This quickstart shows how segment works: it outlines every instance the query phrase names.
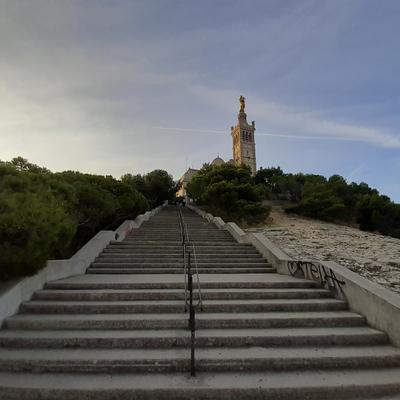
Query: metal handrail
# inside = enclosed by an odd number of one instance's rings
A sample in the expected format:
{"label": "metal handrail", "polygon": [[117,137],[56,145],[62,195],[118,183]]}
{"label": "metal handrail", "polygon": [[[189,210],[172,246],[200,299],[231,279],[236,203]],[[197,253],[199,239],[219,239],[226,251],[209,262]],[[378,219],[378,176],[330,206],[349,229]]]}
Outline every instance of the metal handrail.
{"label": "metal handrail", "polygon": [[185,242],[185,236],[183,224],[183,219],[182,214],[180,209],[178,209],[178,219],[180,227],[181,233],[182,246],[184,246]]}
{"label": "metal handrail", "polygon": [[190,268],[190,255],[189,253],[188,276],[189,300],[189,325],[188,327],[191,333],[191,353],[190,370],[191,376],[195,376],[195,331],[196,327],[195,320],[195,308],[193,304],[193,277]]}
{"label": "metal handrail", "polygon": [[[181,219],[182,217],[182,222],[186,240],[184,246],[186,249],[186,246],[191,246],[191,247],[193,251],[195,267],[195,272],[197,280],[197,285],[198,295],[199,297],[197,306],[200,306],[201,311],[202,309],[202,302],[201,287],[199,273],[198,269],[197,256],[195,246],[192,242],[191,244],[190,241],[188,230],[182,213],[179,209],[180,215]],[[185,267],[185,276],[186,274],[186,265]],[[190,260],[190,251],[189,254],[189,260]],[[185,295],[185,300],[187,300],[186,297]],[[186,260],[185,258],[185,262],[186,264]],[[190,265],[190,261],[189,261],[189,265]],[[186,291],[186,287],[185,285],[185,289]],[[187,303],[186,301],[185,304]]]}
{"label": "metal handrail", "polygon": [[[191,269],[191,252],[188,252],[187,276],[188,278],[189,300],[189,325],[188,327],[191,333],[191,339],[190,346],[191,350],[190,371],[191,376],[195,376],[196,372],[195,367],[195,342],[196,320],[196,308],[193,302],[193,275]],[[197,306],[201,305],[199,306],[202,311],[202,303],[200,282],[199,277],[197,265],[197,259],[194,246],[192,245],[194,251],[196,270],[198,281],[198,294],[199,296]],[[185,303],[185,309],[187,312],[187,298],[185,293],[186,302]]]}
{"label": "metal handrail", "polygon": [[[191,244],[187,244],[187,246],[190,246],[192,251],[193,251],[194,260],[195,272],[197,280],[198,299],[197,306],[201,306],[200,307],[201,312],[203,308],[202,305],[202,300],[201,285],[199,275],[198,267],[196,250],[194,244],[190,243]],[[190,255],[192,254],[190,250],[188,253],[189,259],[189,266],[190,264]]]}
{"label": "metal handrail", "polygon": [[[191,333],[191,339],[190,346],[191,350],[190,371],[191,376],[195,376],[196,373],[195,368],[195,341],[196,319],[196,306],[200,306],[200,310],[203,311],[202,302],[201,287],[198,267],[196,250],[194,244],[190,243],[189,234],[184,218],[180,209],[178,210],[181,230],[184,262],[184,274],[185,308],[186,313],[189,306],[189,314],[188,327]],[[196,305],[193,304],[193,275],[191,267],[191,256],[192,252],[194,257],[195,273],[197,278],[198,300]],[[189,302],[188,299],[188,291],[189,293]]]}
{"label": "metal handrail", "polygon": [[185,242],[186,237],[185,232],[182,213],[180,209],[178,209],[178,218],[180,226],[181,232],[183,257],[184,263],[184,289],[185,309],[185,313],[187,310],[187,303],[188,305],[187,296],[188,286],[187,267],[187,263],[186,244],[186,240]]}
{"label": "metal handrail", "polygon": [[182,213],[180,209],[179,212],[180,210],[180,214],[182,221],[183,230],[185,237],[185,243],[190,243],[190,240],[188,230]]}

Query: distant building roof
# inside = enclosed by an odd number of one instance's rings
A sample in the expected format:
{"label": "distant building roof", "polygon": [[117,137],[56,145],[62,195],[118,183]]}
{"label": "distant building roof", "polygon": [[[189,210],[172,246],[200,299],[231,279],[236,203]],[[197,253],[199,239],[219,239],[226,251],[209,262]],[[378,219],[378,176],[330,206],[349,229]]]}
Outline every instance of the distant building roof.
{"label": "distant building roof", "polygon": [[218,156],[218,157],[214,159],[211,163],[211,165],[215,166],[219,166],[224,164],[225,163],[223,159]]}

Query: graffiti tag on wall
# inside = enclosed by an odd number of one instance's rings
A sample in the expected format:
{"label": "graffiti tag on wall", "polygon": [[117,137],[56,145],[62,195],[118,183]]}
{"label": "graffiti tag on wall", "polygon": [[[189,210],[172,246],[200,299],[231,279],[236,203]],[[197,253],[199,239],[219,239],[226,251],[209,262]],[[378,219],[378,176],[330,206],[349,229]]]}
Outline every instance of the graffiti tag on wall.
{"label": "graffiti tag on wall", "polygon": [[335,291],[341,290],[341,286],[345,285],[344,281],[337,278],[334,272],[331,268],[328,268],[321,264],[309,261],[288,261],[288,268],[289,272],[292,276],[307,279],[318,281],[324,287],[326,287]]}

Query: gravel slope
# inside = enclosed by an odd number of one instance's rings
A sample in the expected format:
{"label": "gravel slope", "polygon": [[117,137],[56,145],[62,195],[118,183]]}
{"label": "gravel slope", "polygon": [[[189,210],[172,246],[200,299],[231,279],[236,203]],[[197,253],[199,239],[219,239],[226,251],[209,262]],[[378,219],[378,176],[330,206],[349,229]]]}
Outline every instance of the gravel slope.
{"label": "gravel slope", "polygon": [[273,206],[271,216],[273,221],[265,227],[246,229],[250,232],[261,232],[289,255],[295,258],[303,258],[319,260],[333,260],[366,278],[382,285],[395,292],[400,293],[400,240],[378,234],[360,231],[356,228],[329,223],[298,216],[286,214],[280,206]]}

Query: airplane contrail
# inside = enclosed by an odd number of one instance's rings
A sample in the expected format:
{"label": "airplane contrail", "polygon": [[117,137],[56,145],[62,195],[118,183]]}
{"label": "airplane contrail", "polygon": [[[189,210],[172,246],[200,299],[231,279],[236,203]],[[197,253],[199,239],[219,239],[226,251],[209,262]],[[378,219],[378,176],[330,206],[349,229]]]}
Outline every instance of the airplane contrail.
{"label": "airplane contrail", "polygon": [[[316,140],[327,140],[350,141],[363,141],[363,138],[354,138],[339,136],[325,136],[303,135],[286,134],[276,133],[256,132],[255,135],[258,136],[264,136],[277,137],[297,139]],[[158,126],[148,127],[151,129],[156,129],[169,131],[180,132],[206,133],[213,134],[226,134],[230,132],[227,130],[213,130],[190,128],[172,127]]]}

